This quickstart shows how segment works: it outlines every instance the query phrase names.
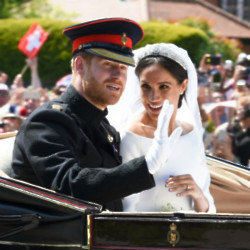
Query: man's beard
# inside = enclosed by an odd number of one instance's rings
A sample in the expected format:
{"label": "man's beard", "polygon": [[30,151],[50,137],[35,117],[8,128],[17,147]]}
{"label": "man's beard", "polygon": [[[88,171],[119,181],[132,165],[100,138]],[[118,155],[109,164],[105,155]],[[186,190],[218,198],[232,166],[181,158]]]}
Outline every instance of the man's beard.
{"label": "man's beard", "polygon": [[94,76],[90,74],[88,74],[84,81],[88,82],[88,87],[84,88],[84,91],[86,96],[90,101],[96,105],[100,106],[104,106],[116,104],[119,100],[121,93],[119,96],[115,94],[110,93],[106,90],[105,92],[105,86],[109,83],[115,83],[119,85],[122,89],[123,84],[120,81],[112,79],[111,78],[107,79],[103,82],[102,83],[98,82]]}

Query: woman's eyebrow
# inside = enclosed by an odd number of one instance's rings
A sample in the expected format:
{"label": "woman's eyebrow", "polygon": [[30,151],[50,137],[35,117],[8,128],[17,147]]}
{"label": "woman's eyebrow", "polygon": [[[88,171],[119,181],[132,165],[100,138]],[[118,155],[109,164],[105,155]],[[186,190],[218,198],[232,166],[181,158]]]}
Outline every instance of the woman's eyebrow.
{"label": "woman's eyebrow", "polygon": [[[163,81],[161,82],[157,82],[157,84],[167,84],[172,85],[172,83],[168,81]],[[144,83],[151,84],[145,80],[142,80],[139,82]]]}
{"label": "woman's eyebrow", "polygon": [[163,81],[161,82],[156,83],[159,84],[167,84],[172,85],[172,83],[168,81]]}

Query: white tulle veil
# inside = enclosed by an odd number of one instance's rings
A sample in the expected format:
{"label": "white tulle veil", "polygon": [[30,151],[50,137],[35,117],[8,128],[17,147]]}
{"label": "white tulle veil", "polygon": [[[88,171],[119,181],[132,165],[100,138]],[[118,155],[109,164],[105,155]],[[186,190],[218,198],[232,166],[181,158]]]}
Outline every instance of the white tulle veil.
{"label": "white tulle veil", "polygon": [[[187,122],[193,125],[198,133],[202,137],[203,132],[200,114],[197,99],[198,90],[197,83],[197,77],[196,70],[193,63],[188,55],[187,51],[173,44],[161,43],[156,44],[151,44],[139,49],[134,51],[136,66],[142,58],[151,55],[159,55],[167,57],[175,61],[187,70],[188,78],[188,83],[185,95],[183,99],[181,108],[178,109],[176,119],[178,120]],[[139,80],[135,73],[135,68],[129,66],[128,72],[127,81],[125,89],[119,101],[116,105],[108,106],[109,112],[108,118],[111,124],[117,128],[117,130],[121,132],[126,129],[129,122],[133,117],[135,115],[142,112],[144,108],[140,99],[140,91]]]}

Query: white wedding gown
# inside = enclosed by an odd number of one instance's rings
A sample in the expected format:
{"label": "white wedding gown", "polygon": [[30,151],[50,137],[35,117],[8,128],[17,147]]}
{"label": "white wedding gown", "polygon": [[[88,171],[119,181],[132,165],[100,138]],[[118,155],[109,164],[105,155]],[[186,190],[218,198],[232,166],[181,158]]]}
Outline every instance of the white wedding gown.
{"label": "white wedding gown", "polygon": [[[195,129],[190,132],[181,136],[168,160],[164,166],[154,174],[154,178],[156,186],[154,188],[135,194],[128,196],[123,199],[123,211],[138,212],[168,212],[179,211],[183,212],[186,211],[190,212],[194,210],[193,202],[190,196],[180,197],[176,196],[177,192],[169,192],[165,186],[165,182],[169,177],[171,175],[176,176],[178,175],[191,174],[194,179],[203,192],[209,202],[209,212],[213,213],[216,212],[213,199],[209,191],[210,179],[210,175],[205,160],[204,152],[196,138]],[[145,155],[151,144],[153,139],[144,137],[136,134],[130,131],[126,131],[122,137],[121,148],[121,154],[123,158],[123,163],[140,156]]]}

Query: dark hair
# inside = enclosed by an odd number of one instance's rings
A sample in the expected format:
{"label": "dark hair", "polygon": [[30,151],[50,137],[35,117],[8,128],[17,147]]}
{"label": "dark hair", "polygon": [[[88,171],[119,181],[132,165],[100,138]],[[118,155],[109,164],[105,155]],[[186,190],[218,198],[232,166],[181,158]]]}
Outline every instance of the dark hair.
{"label": "dark hair", "polygon": [[[136,72],[137,77],[139,77],[141,73],[145,68],[155,64],[159,64],[160,65],[170,72],[172,76],[176,79],[178,84],[180,85],[182,84],[184,80],[188,78],[187,73],[187,71],[179,64],[175,61],[169,58],[163,56],[157,55],[151,55],[153,56],[148,56],[139,61],[139,62],[135,69],[135,74]],[[185,91],[184,94],[180,96],[178,103],[178,108],[180,108],[182,104],[182,100],[185,95]]]}
{"label": "dark hair", "polygon": [[244,113],[244,118],[250,118],[250,103],[249,103],[245,106],[244,107],[244,112],[243,115]]}

